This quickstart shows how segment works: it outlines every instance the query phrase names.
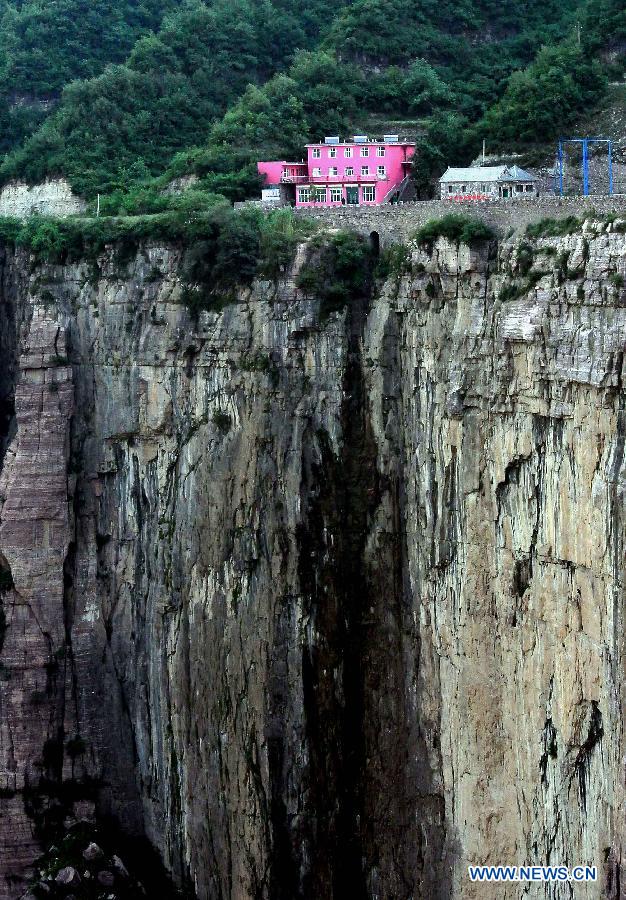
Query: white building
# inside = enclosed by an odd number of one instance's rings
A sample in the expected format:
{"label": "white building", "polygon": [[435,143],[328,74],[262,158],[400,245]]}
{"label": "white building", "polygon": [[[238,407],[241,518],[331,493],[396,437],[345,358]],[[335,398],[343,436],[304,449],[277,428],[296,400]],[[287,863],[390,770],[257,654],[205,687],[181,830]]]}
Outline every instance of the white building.
{"label": "white building", "polygon": [[531,197],[537,195],[539,183],[537,177],[515,165],[509,166],[502,165],[498,166],[479,166],[460,168],[449,167],[440,179],[440,199],[461,200],[481,200],[504,199],[523,196]]}

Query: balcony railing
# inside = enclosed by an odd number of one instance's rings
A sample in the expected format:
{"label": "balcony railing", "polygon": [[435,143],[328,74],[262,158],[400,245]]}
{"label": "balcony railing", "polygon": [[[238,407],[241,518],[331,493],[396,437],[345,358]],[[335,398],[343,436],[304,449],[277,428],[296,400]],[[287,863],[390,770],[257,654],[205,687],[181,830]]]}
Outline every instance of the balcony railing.
{"label": "balcony railing", "polygon": [[373,181],[385,181],[389,180],[389,175],[379,175],[374,173],[369,175],[345,175],[345,174],[333,176],[328,175],[316,176],[281,176],[281,183],[292,183],[329,184],[362,183],[362,182],[369,183]]}

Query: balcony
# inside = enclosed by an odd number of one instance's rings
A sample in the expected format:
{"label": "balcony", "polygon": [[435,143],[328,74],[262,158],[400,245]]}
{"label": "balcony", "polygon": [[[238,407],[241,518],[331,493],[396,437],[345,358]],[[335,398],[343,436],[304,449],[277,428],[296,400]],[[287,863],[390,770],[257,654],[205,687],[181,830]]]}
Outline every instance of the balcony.
{"label": "balcony", "polygon": [[285,184],[296,184],[305,182],[309,181],[308,174],[282,174],[280,179],[280,183]]}
{"label": "balcony", "polygon": [[369,183],[376,181],[388,181],[388,175],[379,175],[374,173],[367,175],[356,174],[354,175],[345,175],[345,174],[333,176],[328,175],[316,176],[307,177],[308,182],[312,184],[332,184]]}

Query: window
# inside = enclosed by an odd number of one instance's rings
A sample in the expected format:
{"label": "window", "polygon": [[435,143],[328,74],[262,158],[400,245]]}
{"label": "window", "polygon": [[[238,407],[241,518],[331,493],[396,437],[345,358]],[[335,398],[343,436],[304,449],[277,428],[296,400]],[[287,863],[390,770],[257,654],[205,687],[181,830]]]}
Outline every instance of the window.
{"label": "window", "polygon": [[523,186],[521,185],[516,185],[515,188],[516,192],[521,193],[519,192],[523,192]]}
{"label": "window", "polygon": [[485,184],[481,184],[480,187],[480,192],[482,193],[486,193],[486,186]]}
{"label": "window", "polygon": [[361,169],[361,174],[366,176],[369,175],[369,167],[367,166],[362,166]]}
{"label": "window", "polygon": [[383,147],[378,147],[377,150],[377,156],[380,157],[384,157],[385,155],[385,148]]}
{"label": "window", "polygon": [[385,166],[381,166],[383,165],[377,167],[377,173],[378,177],[383,177],[383,179],[386,175],[386,170]]}
{"label": "window", "polygon": [[337,148],[333,147],[331,147],[328,151],[328,157],[332,159],[336,158],[337,154]]}
{"label": "window", "polygon": [[314,167],[312,171],[313,177],[320,177],[321,175],[321,168],[317,167]]}
{"label": "window", "polygon": [[315,187],[312,192],[312,198],[314,202],[321,203],[326,201],[326,187]]}
{"label": "window", "polygon": [[331,202],[341,202],[342,198],[342,188],[338,187],[334,187],[330,189],[330,196]]}
{"label": "window", "polygon": [[448,193],[450,193],[450,194],[454,192],[454,186],[451,184],[449,184],[448,187]]}
{"label": "window", "polygon": [[532,192],[533,190],[533,185],[529,184],[525,186],[525,191],[528,192]]}
{"label": "window", "polygon": [[344,157],[347,158],[351,158],[353,154],[352,148],[347,146],[344,150]]}
{"label": "window", "polygon": [[338,171],[337,167],[332,166],[334,167],[329,167],[328,171],[328,175],[331,176],[337,176],[338,172]]}
{"label": "window", "polygon": [[310,190],[307,186],[306,188],[300,188],[298,191],[298,199],[300,203],[306,203],[310,202]]}
{"label": "window", "polygon": [[375,199],[375,188],[372,184],[372,186],[364,186],[363,189],[362,196],[363,202],[373,202]]}
{"label": "window", "polygon": [[320,148],[313,148],[312,153],[312,158],[317,159],[321,158],[321,152]]}
{"label": "window", "polygon": [[461,193],[466,193],[467,191],[467,187],[466,185],[462,185],[461,188]]}
{"label": "window", "polygon": [[368,157],[369,155],[369,148],[367,147],[361,147],[360,150],[360,156],[363,157]]}
{"label": "window", "polygon": [[345,175],[348,176],[353,176],[354,174],[354,169],[352,166],[348,166],[345,170]]}

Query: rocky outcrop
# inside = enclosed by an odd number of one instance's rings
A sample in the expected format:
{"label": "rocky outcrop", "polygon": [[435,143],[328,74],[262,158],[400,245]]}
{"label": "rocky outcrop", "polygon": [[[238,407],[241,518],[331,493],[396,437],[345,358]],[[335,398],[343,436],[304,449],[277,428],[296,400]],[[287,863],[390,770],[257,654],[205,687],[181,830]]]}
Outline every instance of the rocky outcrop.
{"label": "rocky outcrop", "polygon": [[23,219],[35,214],[47,216],[65,217],[85,212],[87,206],[86,202],[74,194],[69,183],[64,178],[46,181],[37,185],[30,185],[20,182],[9,182],[0,189],[0,215]]}
{"label": "rocky outcrop", "polygon": [[[182,303],[179,250],[147,245],[129,260],[114,251],[73,266],[32,266],[24,252],[6,257],[0,330],[16,364],[0,363],[0,391],[11,414],[0,486],[0,564],[6,625],[2,650],[0,772],[5,784],[0,823],[0,898],[19,896],[17,878],[63,818],[94,814],[130,837],[146,835],[179,885],[198,898],[470,898],[484,895],[467,877],[467,863],[597,865],[599,882],[575,888],[577,898],[619,897],[623,889],[623,546],[624,423],[622,371],[626,331],[626,239],[619,231],[588,225],[584,234],[498,246],[413,248],[410,272],[394,275],[341,312],[328,315],[295,287],[304,251],[279,283],[258,282],[233,303],[193,321]],[[536,897],[569,898],[570,886],[535,886]],[[498,898],[520,897],[520,885],[499,885]]]}

